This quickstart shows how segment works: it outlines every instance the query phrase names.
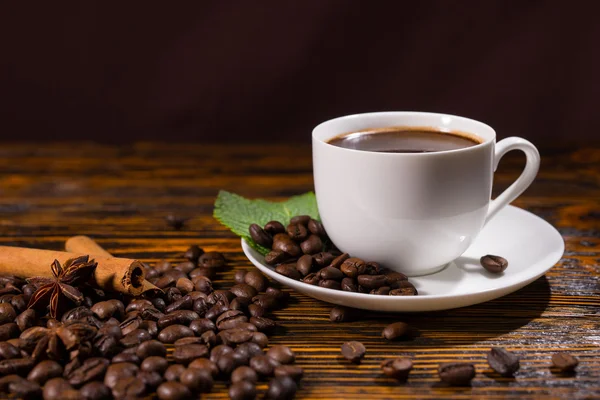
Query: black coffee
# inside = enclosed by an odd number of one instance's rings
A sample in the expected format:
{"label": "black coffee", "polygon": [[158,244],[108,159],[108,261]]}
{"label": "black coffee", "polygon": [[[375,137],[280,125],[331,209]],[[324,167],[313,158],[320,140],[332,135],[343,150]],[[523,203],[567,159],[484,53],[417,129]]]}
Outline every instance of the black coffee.
{"label": "black coffee", "polygon": [[330,139],[328,143],[339,147],[358,150],[377,152],[402,153],[420,153],[444,151],[460,149],[474,146],[483,142],[480,138],[471,134],[459,132],[443,132],[432,128],[410,127],[387,127],[343,134]]}

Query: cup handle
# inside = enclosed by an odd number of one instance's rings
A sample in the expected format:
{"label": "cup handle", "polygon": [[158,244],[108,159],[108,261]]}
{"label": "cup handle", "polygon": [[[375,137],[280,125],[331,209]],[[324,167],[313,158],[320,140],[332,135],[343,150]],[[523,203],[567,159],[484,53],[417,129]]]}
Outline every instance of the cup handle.
{"label": "cup handle", "polygon": [[527,189],[533,181],[536,176],[539,169],[540,161],[540,156],[536,147],[530,142],[522,138],[516,137],[510,137],[502,140],[496,144],[493,165],[493,170],[496,171],[500,160],[506,153],[512,150],[520,150],[524,152],[526,156],[526,165],[523,171],[516,181],[503,192],[493,200],[490,203],[485,223],[489,222],[493,218],[497,212],[515,199]]}

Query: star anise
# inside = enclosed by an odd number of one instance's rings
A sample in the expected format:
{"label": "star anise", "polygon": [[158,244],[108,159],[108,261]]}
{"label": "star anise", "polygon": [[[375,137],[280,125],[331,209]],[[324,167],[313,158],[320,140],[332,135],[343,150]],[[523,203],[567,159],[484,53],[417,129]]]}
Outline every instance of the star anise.
{"label": "star anise", "polygon": [[75,322],[67,325],[57,321],[48,327],[35,326],[26,330],[21,334],[20,339],[24,341],[26,350],[31,352],[31,356],[36,362],[46,358],[56,360],[65,359],[69,354],[77,356],[81,346],[85,346],[95,336],[97,329],[89,324]]}
{"label": "star anise", "polygon": [[58,260],[54,261],[50,267],[54,278],[40,277],[34,277],[26,280],[37,288],[29,300],[28,308],[43,310],[47,307],[49,308],[49,314],[52,318],[56,318],[62,314],[73,303],[80,305],[84,298],[77,286],[87,282],[91,277],[95,270],[97,263],[86,255],[76,258],[67,260],[63,268]]}

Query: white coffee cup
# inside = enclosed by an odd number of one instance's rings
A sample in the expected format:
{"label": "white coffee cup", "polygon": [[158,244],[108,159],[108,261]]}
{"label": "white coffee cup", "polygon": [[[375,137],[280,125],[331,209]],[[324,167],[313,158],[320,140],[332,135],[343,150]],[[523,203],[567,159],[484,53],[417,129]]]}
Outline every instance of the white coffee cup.
{"label": "white coffee cup", "polygon": [[[389,268],[413,276],[436,272],[461,255],[470,245],[486,223],[502,208],[519,196],[533,181],[539,168],[540,159],[538,151],[529,141],[516,137],[509,137],[495,144],[496,133],[490,126],[474,120],[452,115],[418,112],[378,112],[345,116],[327,121],[317,126],[312,133],[314,180],[319,212],[328,235],[340,250],[368,261],[376,261]],[[343,148],[327,143],[332,138],[342,134],[372,129],[397,126],[412,127],[430,127],[447,132],[458,131],[473,134],[481,138],[482,143],[455,150],[424,153],[383,153]],[[502,156],[510,150],[522,150],[528,158],[524,171],[514,183],[494,200],[490,200],[493,181],[493,174]]]}

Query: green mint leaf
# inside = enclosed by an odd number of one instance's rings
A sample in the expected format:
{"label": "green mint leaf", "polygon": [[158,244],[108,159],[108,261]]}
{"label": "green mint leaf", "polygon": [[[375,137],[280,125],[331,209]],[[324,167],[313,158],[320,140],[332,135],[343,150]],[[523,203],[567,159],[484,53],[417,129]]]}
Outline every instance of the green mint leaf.
{"label": "green mint leaf", "polygon": [[269,201],[262,199],[248,199],[233,193],[221,190],[218,195],[214,205],[214,210],[213,215],[220,223],[229,228],[232,232],[245,239],[249,244],[263,255],[267,254],[270,250],[263,247],[255,243],[250,237],[248,229],[250,225],[254,223],[263,226],[270,221],[275,220],[287,225],[292,217],[298,215],[310,215],[312,218],[319,219],[319,216],[315,194],[311,192],[291,197],[285,201],[277,202]]}

